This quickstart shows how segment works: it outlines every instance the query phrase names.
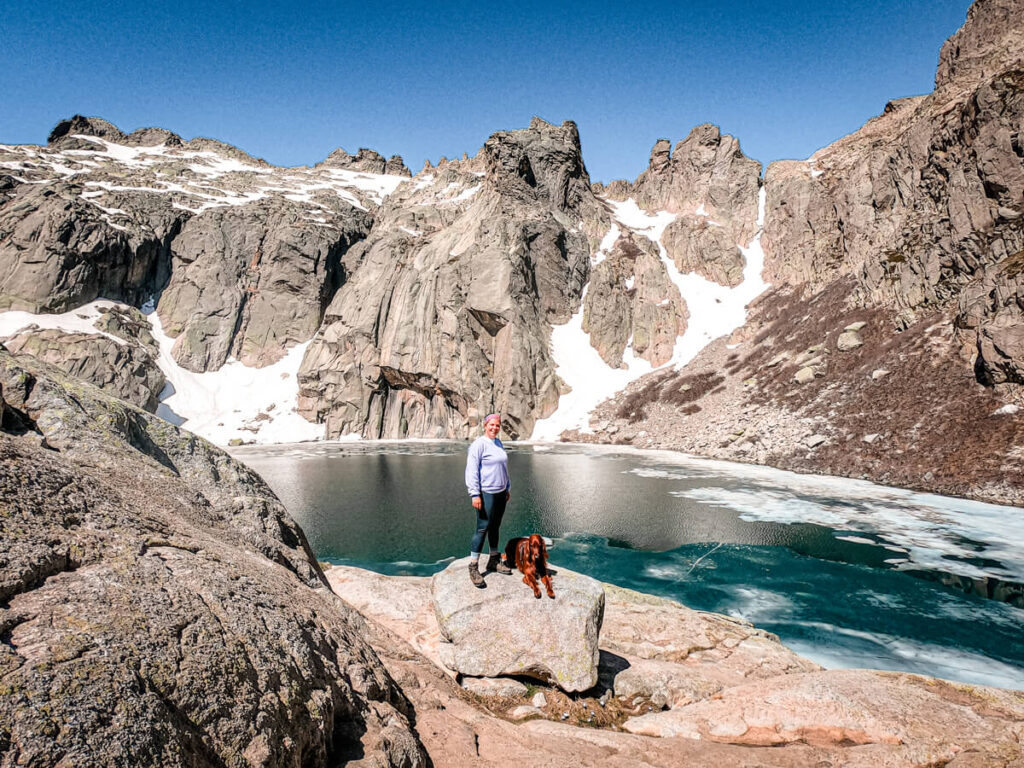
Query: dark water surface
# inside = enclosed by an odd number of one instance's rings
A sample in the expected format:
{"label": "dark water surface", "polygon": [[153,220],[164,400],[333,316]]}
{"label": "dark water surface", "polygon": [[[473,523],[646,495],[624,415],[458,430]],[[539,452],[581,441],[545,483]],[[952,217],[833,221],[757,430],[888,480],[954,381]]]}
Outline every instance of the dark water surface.
{"label": "dark water surface", "polygon": [[[1024,689],[1024,611],[1021,607],[1024,578],[1024,510],[913,493],[857,481],[801,476],[769,469],[698,460],[675,455],[574,446],[532,447],[509,447],[512,497],[502,528],[502,539],[537,531],[552,539],[551,561],[622,586],[675,599],[691,607],[743,617],[776,634],[797,651],[831,667],[866,667],[910,671],[963,681]],[[239,449],[234,453],[264,477],[304,529],[319,559],[360,566],[391,574],[429,575],[467,552],[475,518],[463,485],[465,443],[321,443]]]}

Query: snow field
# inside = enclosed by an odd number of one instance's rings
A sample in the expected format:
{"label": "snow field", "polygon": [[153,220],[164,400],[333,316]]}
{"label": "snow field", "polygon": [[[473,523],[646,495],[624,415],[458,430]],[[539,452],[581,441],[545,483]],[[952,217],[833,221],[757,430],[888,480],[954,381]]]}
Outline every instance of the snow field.
{"label": "snow field", "polygon": [[[745,322],[747,304],[769,287],[761,277],[765,257],[760,242],[765,206],[765,191],[763,187],[759,192],[758,232],[746,247],[738,246],[745,257],[743,283],[733,288],[721,286],[693,273],[683,275],[676,267],[660,241],[666,228],[677,216],[664,210],[651,215],[640,209],[632,197],[623,202],[606,201],[612,210],[613,223],[592,259],[592,266],[600,263],[612,249],[623,228],[648,238],[657,244],[664,267],[686,304],[689,315],[685,332],[677,339],[671,360],[665,365],[678,369],[687,364],[713,340],[731,333]],[[558,408],[550,417],[537,422],[530,440],[555,442],[563,430],[574,429],[589,433],[589,415],[597,405],[653,369],[647,361],[634,356],[631,338],[623,359],[624,368],[614,370],[602,360],[582,329],[583,298],[579,310],[565,325],[552,327],[552,348],[557,373],[573,391],[560,397]],[[702,204],[697,213],[708,216]]]}
{"label": "snow field", "polygon": [[[169,383],[160,397],[160,414],[177,424],[180,416],[182,427],[224,447],[232,438],[260,444],[290,443],[324,439],[324,426],[307,422],[296,410],[298,391],[297,372],[309,342],[295,346],[278,362],[265,368],[251,368],[232,358],[217,371],[196,373],[180,367],[170,354],[175,340],[165,334],[151,302],[142,308],[149,319],[153,336],[159,346],[158,364]],[[81,333],[100,334],[94,324],[101,314],[98,309],[124,305],[106,300],[98,300],[70,312],[54,315],[12,311],[0,313],[0,336],[10,336],[29,325]],[[101,334],[123,345],[123,340],[106,333]]]}

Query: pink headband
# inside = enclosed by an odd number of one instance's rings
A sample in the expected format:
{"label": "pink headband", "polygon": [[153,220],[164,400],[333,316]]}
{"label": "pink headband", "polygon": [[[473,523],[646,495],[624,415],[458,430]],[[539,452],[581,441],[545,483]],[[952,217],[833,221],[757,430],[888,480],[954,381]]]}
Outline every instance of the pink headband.
{"label": "pink headband", "polygon": [[486,416],[483,423],[486,425],[489,422],[494,419],[496,419],[500,422],[501,417],[499,413],[493,413]]}

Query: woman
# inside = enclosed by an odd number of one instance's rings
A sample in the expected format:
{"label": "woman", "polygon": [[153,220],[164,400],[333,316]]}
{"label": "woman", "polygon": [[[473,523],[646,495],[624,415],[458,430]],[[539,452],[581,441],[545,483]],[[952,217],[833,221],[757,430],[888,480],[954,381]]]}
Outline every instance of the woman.
{"label": "woman", "polygon": [[480,589],[486,586],[479,570],[479,559],[485,536],[488,540],[490,552],[486,570],[508,575],[512,571],[500,560],[499,531],[503,515],[510,496],[510,486],[507,467],[507,454],[497,436],[501,428],[501,414],[494,413],[487,416],[484,421],[484,435],[476,439],[469,447],[466,470],[466,484],[477,518],[476,530],[471,541],[469,573],[473,585]]}

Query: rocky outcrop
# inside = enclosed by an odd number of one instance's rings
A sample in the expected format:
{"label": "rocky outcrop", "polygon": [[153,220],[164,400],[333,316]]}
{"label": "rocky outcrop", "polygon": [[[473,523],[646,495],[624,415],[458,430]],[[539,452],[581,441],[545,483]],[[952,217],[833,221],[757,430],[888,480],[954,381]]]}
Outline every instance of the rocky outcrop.
{"label": "rocky outcrop", "polygon": [[680,214],[666,229],[662,237],[662,244],[681,274],[696,273],[715,283],[734,288],[743,281],[745,260],[739,246],[747,241],[737,239],[737,233],[706,216]]}
{"label": "rocky outcrop", "polygon": [[394,193],[379,210],[371,236],[354,251],[359,266],[326,311],[324,327],[310,345],[300,371],[300,412],[312,421],[325,423],[328,438],[353,432],[368,437],[467,437],[485,413],[500,410],[505,415],[504,428],[513,437],[529,435],[536,419],[549,415],[557,405],[559,385],[548,345],[549,323],[566,321],[576,309],[588,275],[592,245],[607,227],[608,217],[591,194],[575,125],[552,126],[536,118],[528,129],[494,134],[475,160],[450,162],[444,169]]}
{"label": "rocky outcrop", "polygon": [[978,377],[983,382],[1017,381],[1020,349],[1018,337],[1024,321],[1015,265],[1024,247],[1024,156],[1019,135],[1024,108],[1024,37],[1018,24],[1008,22],[1024,14],[1020,0],[980,0],[971,8],[966,25],[944,46],[933,94],[889,103],[882,114],[855,133],[816,153],[805,163],[774,163],[766,173],[767,205],[764,240],[767,279],[774,283],[807,284],[816,291],[839,276],[852,275],[858,281],[853,300],[860,306],[886,306],[902,313],[897,328],[907,327],[920,313],[956,307],[956,326],[967,333],[976,349]]}
{"label": "rocky outcrop", "polygon": [[695,127],[688,137],[672,147],[667,139],[660,139],[652,149],[648,168],[631,184],[618,181],[611,183],[604,192],[609,198],[623,200],[632,196],[642,208],[651,211],[662,210],[678,214],[662,236],[662,244],[681,273],[697,272],[708,279],[727,286],[735,286],[742,281],[744,258],[737,246],[746,246],[757,232],[758,204],[761,164],[744,156],[736,139],[722,134],[716,126],[706,124]]}
{"label": "rocky outcrop", "polygon": [[172,207],[171,201],[159,195],[142,192],[110,199],[107,206],[99,206],[82,196],[86,189],[78,183],[56,181],[43,184],[21,184],[8,202],[0,207],[0,262],[5,266],[0,276],[0,310],[19,309],[34,312],[62,312],[101,297],[138,304],[165,284],[170,271],[169,246],[187,215]]}
{"label": "rocky outcrop", "polygon": [[80,135],[94,136],[114,142],[122,142],[125,138],[125,134],[112,124],[107,121],[97,117],[87,117],[75,114],[72,118],[60,121],[51,131],[47,139],[49,145],[65,148],[76,149],[88,146],[88,143],[74,137]]}
{"label": "rocky outcrop", "polygon": [[454,562],[431,579],[431,598],[442,641],[439,646],[440,658],[446,667],[464,675],[489,677],[523,675],[550,682],[567,691],[584,691],[597,684],[598,640],[604,613],[605,599],[601,585],[589,577],[561,568],[557,568],[555,598],[537,600],[518,575],[488,574],[485,589],[478,589],[471,584],[466,572],[468,557]]}
{"label": "rocky outcrop", "polygon": [[204,441],[28,357],[0,352],[0,382],[5,403],[0,448],[0,664],[0,761],[14,765],[331,765],[360,759],[378,766],[423,766],[426,759],[411,724],[411,707],[366,640],[363,620],[329,591],[301,531],[264,483],[253,473]]}
{"label": "rocky outcrop", "polygon": [[167,382],[157,363],[159,350],[149,331],[149,324],[137,309],[116,307],[101,309],[102,314],[96,324],[97,329],[106,334],[72,333],[32,326],[3,341],[6,348],[13,354],[27,354],[53,365],[70,375],[99,387],[114,395],[150,412],[156,412],[158,398]]}
{"label": "rocky outcrop", "polygon": [[1019,0],[978,0],[968,9],[967,22],[941,47],[936,78],[936,89],[962,81],[982,81],[1018,64],[1020,52],[1024,49],[1024,33],[1019,24],[1021,8]]}
{"label": "rocky outcrop", "polygon": [[626,236],[618,238],[610,254],[593,268],[584,304],[583,330],[590,335],[590,343],[610,367],[621,367],[627,344],[636,356],[646,360],[654,366],[662,365],[671,359],[677,337],[686,331],[687,308],[677,289],[672,283],[661,260],[656,245],[646,238]]}
{"label": "rocky outcrop", "polygon": [[818,666],[782,645],[776,636],[756,628],[746,621],[716,614],[695,611],[673,601],[616,587],[605,586],[609,606],[600,644],[605,653],[614,655],[616,661],[607,665],[606,678],[616,695],[631,698],[639,694],[658,706],[676,707],[712,697],[722,690],[754,680],[819,670]]}
{"label": "rocky outcrop", "polygon": [[316,167],[324,167],[358,171],[376,174],[387,174],[411,177],[411,173],[399,155],[394,155],[386,160],[383,156],[373,150],[360,148],[354,157],[343,149],[339,148],[330,153],[326,159]]}
{"label": "rocky outcrop", "polygon": [[346,277],[341,256],[370,229],[371,217],[333,197],[324,196],[322,205],[329,218],[311,219],[301,205],[282,198],[271,198],[243,205],[212,209],[189,220],[172,243],[172,276],[156,307],[166,332],[176,340],[172,353],[181,366],[197,372],[219,368],[231,354],[248,366],[262,367],[278,361],[292,345],[309,340],[319,327],[324,309]]}
{"label": "rocky outcrop", "polygon": [[856,670],[833,670],[794,675],[738,686],[713,699],[665,712],[653,713],[632,719],[624,725],[629,732],[755,746],[779,746],[796,743],[830,746],[874,745],[900,756],[903,765],[922,765],[940,762],[982,765],[1010,764],[1000,758],[1016,752],[1024,711],[1024,699],[1016,692],[973,686],[960,686],[914,675]]}

